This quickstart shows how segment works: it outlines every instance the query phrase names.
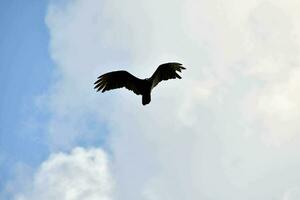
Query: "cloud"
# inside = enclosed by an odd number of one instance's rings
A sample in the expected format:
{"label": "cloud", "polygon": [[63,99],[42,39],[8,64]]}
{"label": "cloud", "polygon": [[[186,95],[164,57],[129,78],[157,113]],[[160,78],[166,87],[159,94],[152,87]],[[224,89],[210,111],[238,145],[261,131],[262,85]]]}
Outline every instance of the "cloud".
{"label": "cloud", "polygon": [[[153,1],[78,0],[74,1],[54,1],[50,3],[46,21],[50,31],[51,40],[50,45],[51,55],[57,66],[57,82],[46,96],[46,106],[52,114],[49,124],[49,144],[55,152],[72,149],[83,141],[92,141],[100,135],[109,132],[107,140],[113,159],[110,169],[115,182],[114,199],[144,199],[148,200],[171,199],[233,199],[277,199],[288,198],[290,189],[299,186],[299,129],[297,125],[299,104],[298,98],[299,62],[297,54],[299,46],[300,28],[297,23],[299,18],[298,1],[274,1],[253,0],[245,2],[234,0],[224,2],[219,0],[205,1],[193,0],[183,1],[179,0]],[[108,94],[95,94],[92,88],[93,82],[100,73],[118,69],[125,69],[141,77],[148,77],[159,63],[174,60],[183,62],[187,68],[183,75],[183,79],[160,84],[154,91],[151,104],[143,108],[140,98],[126,91],[112,92]],[[51,188],[47,181],[52,179],[60,185],[62,180],[49,174],[44,185],[44,178],[35,178],[34,188],[57,195],[64,194],[57,188]],[[35,177],[42,177],[48,166],[43,164]],[[69,174],[67,169],[66,180],[77,182],[77,178]],[[90,166],[83,164],[84,172],[89,171]],[[96,123],[101,125],[98,128],[91,125]],[[53,159],[44,163],[53,163]],[[77,166],[70,162],[70,166]]]}
{"label": "cloud", "polygon": [[291,187],[293,188],[289,188],[284,195],[282,200],[295,200],[300,198],[300,191],[299,187]]}
{"label": "cloud", "polygon": [[31,187],[29,187],[22,193],[15,195],[14,199],[18,200],[35,199],[56,199],[67,200],[86,199],[91,200],[95,199],[99,200],[108,200],[112,199],[112,187],[113,185],[109,170],[109,165],[106,154],[100,149],[86,149],[79,147],[73,149],[70,154],[60,153],[53,154],[45,161],[41,165],[33,178]]}
{"label": "cloud", "polygon": [[299,130],[298,122],[300,118],[299,112],[300,106],[299,102],[300,96],[297,92],[300,88],[298,81],[300,77],[299,68],[295,68],[297,69],[290,70],[286,78],[283,78],[283,80],[277,81],[272,81],[259,90],[255,92],[249,98],[248,106],[247,112],[251,113],[258,118],[265,129],[264,139],[266,139],[268,143],[276,145],[282,145],[294,143],[299,143]]}

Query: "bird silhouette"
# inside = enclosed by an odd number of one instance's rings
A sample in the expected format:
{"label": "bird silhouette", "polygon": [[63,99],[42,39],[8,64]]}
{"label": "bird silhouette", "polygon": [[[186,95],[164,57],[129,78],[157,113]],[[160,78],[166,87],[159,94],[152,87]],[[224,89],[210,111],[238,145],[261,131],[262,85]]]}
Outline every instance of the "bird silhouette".
{"label": "bird silhouette", "polygon": [[102,91],[102,93],[110,90],[124,87],[138,95],[142,95],[142,104],[145,105],[150,103],[151,99],[151,92],[154,87],[159,83],[164,80],[175,79],[177,78],[182,79],[176,72],[180,72],[185,69],[181,63],[173,62],[168,62],[170,63],[165,63],[158,66],[156,70],[150,78],[140,79],[134,76],[128,72],[123,70],[118,71],[114,71],[106,73],[98,77],[97,81],[93,84],[95,84],[94,88],[97,92]]}

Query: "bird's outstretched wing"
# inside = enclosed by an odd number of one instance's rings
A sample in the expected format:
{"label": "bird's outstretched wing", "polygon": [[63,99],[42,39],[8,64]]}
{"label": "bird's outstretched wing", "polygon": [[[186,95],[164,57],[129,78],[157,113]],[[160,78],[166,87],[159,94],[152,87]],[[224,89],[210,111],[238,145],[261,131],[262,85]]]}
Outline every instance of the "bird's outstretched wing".
{"label": "bird's outstretched wing", "polygon": [[97,89],[97,92],[100,91],[104,92],[110,90],[124,87],[132,91],[137,95],[141,94],[143,80],[140,79],[134,76],[128,72],[126,71],[114,71],[102,75],[98,77],[98,80],[94,83],[95,85],[94,89]]}
{"label": "bird's outstretched wing", "polygon": [[180,72],[185,69],[182,65],[181,63],[171,62],[169,63],[161,64],[150,78],[151,81],[152,79],[152,88],[156,86],[159,82],[164,81],[162,80],[174,79],[178,78],[181,79],[181,77],[176,73],[177,71]]}

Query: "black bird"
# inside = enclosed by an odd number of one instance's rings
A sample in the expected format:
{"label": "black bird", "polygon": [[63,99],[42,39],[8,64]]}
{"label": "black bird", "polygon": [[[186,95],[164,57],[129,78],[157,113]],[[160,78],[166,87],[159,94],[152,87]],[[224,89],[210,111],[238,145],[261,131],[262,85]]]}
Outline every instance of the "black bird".
{"label": "black bird", "polygon": [[98,77],[97,81],[94,83],[95,85],[94,89],[97,89],[97,92],[102,91],[102,93],[109,90],[120,88],[124,87],[132,91],[138,95],[142,95],[142,104],[145,105],[150,103],[151,99],[151,92],[154,87],[160,82],[164,80],[172,79],[181,78],[176,72],[185,69],[180,63],[174,62],[160,64],[156,70],[150,78],[140,79],[134,76],[128,72],[123,70],[119,71],[115,71],[104,74]]}

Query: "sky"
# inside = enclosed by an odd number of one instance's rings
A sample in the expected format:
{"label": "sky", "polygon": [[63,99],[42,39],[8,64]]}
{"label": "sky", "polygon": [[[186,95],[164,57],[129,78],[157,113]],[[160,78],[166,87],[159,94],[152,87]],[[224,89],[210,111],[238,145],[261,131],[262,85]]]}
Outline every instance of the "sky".
{"label": "sky", "polygon": [[[299,0],[250,0],[246,1],[234,0],[163,0],[142,1],[138,0],[59,0],[22,2],[17,0],[7,1],[0,2],[0,24],[2,28],[0,34],[0,71],[2,90],[0,104],[0,199],[26,200],[49,199],[153,200],[183,199],[224,200],[300,200],[300,194],[300,148],[300,94],[300,70],[299,49],[300,45]],[[161,83],[153,92],[150,105],[142,106],[140,97],[124,89],[105,94],[98,94],[93,89],[93,83],[100,74],[117,69],[127,70],[141,78],[150,76],[159,64],[171,61],[182,62],[187,69],[182,74],[183,79]]]}
{"label": "sky", "polygon": [[1,26],[0,41],[0,80],[2,85],[0,103],[0,167],[1,171],[0,186],[2,190],[5,186],[7,181],[14,177],[14,174],[18,167],[23,165],[36,166],[46,158],[49,152],[47,145],[43,140],[43,136],[36,134],[44,128],[39,124],[45,124],[47,117],[47,113],[40,112],[37,108],[35,104],[37,96],[43,93],[48,87],[53,71],[52,69],[54,65],[49,55],[48,47],[49,35],[43,19],[47,10],[47,1],[34,1],[30,4],[17,0],[7,1],[5,0],[0,2],[0,22]]}

